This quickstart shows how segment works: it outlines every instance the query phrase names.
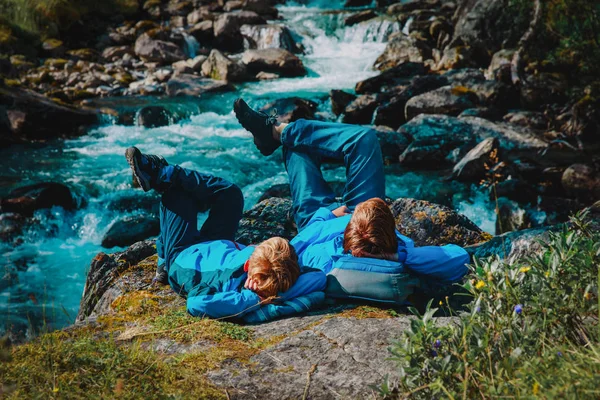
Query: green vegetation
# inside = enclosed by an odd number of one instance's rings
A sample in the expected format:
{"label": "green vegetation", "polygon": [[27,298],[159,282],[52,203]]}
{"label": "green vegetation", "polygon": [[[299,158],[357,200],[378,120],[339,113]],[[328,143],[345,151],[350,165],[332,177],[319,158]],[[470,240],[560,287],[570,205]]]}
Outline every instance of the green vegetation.
{"label": "green vegetation", "polygon": [[[569,72],[573,77],[578,78],[578,74],[598,74],[600,62],[600,1],[580,0],[542,0],[542,22],[534,44],[529,50],[533,60],[538,60],[545,68]],[[530,20],[534,2],[530,0],[511,0],[510,6],[514,9],[517,20]]]}
{"label": "green vegetation", "polygon": [[73,24],[79,20],[90,16],[97,17],[106,17],[120,13],[126,15],[131,15],[138,11],[139,5],[137,0],[104,0],[100,1],[92,0],[0,0],[0,42],[4,36],[10,37],[12,33],[8,31],[16,29],[39,36],[43,39],[59,36],[61,32],[66,31]]}
{"label": "green vegetation", "polygon": [[388,397],[433,398],[437,396],[448,398],[532,397],[555,398],[600,398],[600,337],[598,283],[600,279],[600,233],[592,231],[585,221],[585,214],[572,218],[570,229],[551,234],[548,242],[539,254],[508,264],[496,257],[475,262],[465,288],[474,298],[465,311],[459,314],[454,322],[441,327],[432,316],[439,310],[428,305],[428,310],[413,321],[411,328],[391,349],[394,358],[399,364],[402,377],[396,388],[386,382],[379,390]]}

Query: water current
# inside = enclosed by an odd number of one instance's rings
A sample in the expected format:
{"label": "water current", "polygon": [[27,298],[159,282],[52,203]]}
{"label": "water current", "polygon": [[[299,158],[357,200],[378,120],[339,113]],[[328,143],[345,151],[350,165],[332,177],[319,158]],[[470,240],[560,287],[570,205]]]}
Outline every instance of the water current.
{"label": "water current", "polygon": [[[90,262],[99,251],[114,252],[122,248],[103,249],[100,245],[103,236],[114,222],[131,212],[120,205],[143,194],[131,187],[131,174],[123,155],[126,148],[135,144],[144,152],[162,155],[170,162],[218,175],[237,183],[243,190],[247,208],[252,207],[264,191],[273,185],[287,182],[280,151],[265,159],[255,148],[250,134],[241,128],[231,110],[232,100],[241,96],[257,107],[279,98],[297,96],[317,101],[320,115],[333,119],[328,93],[332,88],[352,91],[356,83],[377,73],[371,68],[376,58],[383,51],[389,34],[404,29],[397,22],[384,19],[347,27],[342,23],[349,11],[342,11],[342,1],[313,1],[308,4],[280,7],[280,13],[306,49],[301,57],[309,72],[307,77],[241,84],[236,92],[208,96],[196,100],[166,99],[144,99],[164,106],[185,117],[182,121],[165,127],[148,129],[142,127],[117,125],[109,120],[83,137],[57,141],[38,146],[14,147],[0,152],[0,198],[16,187],[29,184],[52,181],[64,183],[72,189],[81,205],[76,211],[68,212],[60,208],[38,211],[35,216],[39,223],[24,234],[24,243],[15,247],[0,243],[0,291],[0,335],[7,326],[31,336],[43,329],[57,329],[74,322]],[[387,194],[390,198],[411,197],[435,201],[450,205],[470,218],[486,231],[493,232],[495,220],[492,206],[485,195],[465,186],[443,180],[440,174],[409,171],[390,165],[386,168]],[[325,167],[324,176],[331,181],[344,180],[344,168],[335,166]],[[113,107],[131,108],[132,99],[115,99]],[[196,52],[193,45],[187,52]]]}

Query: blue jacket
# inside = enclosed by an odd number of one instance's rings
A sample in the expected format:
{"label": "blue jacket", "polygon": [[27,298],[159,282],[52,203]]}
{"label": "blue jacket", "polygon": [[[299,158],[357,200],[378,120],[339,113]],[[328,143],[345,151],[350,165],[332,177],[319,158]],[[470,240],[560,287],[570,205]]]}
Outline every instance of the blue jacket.
{"label": "blue jacket", "polygon": [[[213,318],[230,317],[241,317],[245,314],[260,309],[260,298],[256,293],[243,287],[248,275],[244,270],[244,265],[254,250],[254,246],[246,246],[226,240],[219,240],[200,243],[192,246],[181,252],[169,268],[168,274],[171,287],[182,296],[187,296],[187,311],[194,316],[208,316]],[[284,302],[302,296],[325,289],[326,277],[321,271],[308,270],[304,269],[297,281],[288,291],[279,294],[280,300]]]}
{"label": "blue jacket", "polygon": [[[351,215],[336,217],[332,212],[325,208],[319,208],[306,226],[291,242],[298,254],[301,265],[304,265],[319,269],[327,274],[331,272],[334,264],[334,260],[344,253],[343,244],[343,237],[344,231],[350,220]],[[462,248],[455,245],[415,247],[412,240],[396,231],[399,260],[411,272],[421,278],[443,284],[458,282],[468,271],[466,265],[469,261],[468,253]]]}

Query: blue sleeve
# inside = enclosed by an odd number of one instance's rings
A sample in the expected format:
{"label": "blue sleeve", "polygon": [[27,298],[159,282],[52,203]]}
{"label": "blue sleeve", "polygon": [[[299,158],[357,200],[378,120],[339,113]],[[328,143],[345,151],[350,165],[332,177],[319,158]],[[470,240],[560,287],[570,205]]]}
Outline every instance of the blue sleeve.
{"label": "blue sleeve", "polygon": [[335,219],[336,217],[329,209],[321,207],[313,215],[309,221],[306,226],[308,226],[315,222],[331,220],[331,219]]}
{"label": "blue sleeve", "polygon": [[309,294],[310,293],[320,291],[324,291],[327,283],[326,275],[321,271],[311,269],[310,272],[306,272],[301,274],[298,279],[290,289],[278,296],[284,301]]}
{"label": "blue sleeve", "polygon": [[187,312],[193,316],[207,316],[213,318],[219,318],[233,316],[240,316],[252,310],[256,310],[261,301],[258,295],[251,290],[243,289],[239,292],[235,291],[220,292],[212,294],[205,294],[194,296],[188,296],[187,301]]}
{"label": "blue sleeve", "polygon": [[449,284],[457,282],[469,271],[467,265],[470,260],[468,253],[460,246],[450,244],[443,246],[428,246],[409,248],[408,249],[404,265],[410,270],[421,277],[427,277],[443,284]]}
{"label": "blue sleeve", "polygon": [[257,310],[246,314],[243,316],[243,320],[248,323],[257,323],[269,321],[278,318],[309,311],[324,303],[325,299],[325,292],[314,292],[307,295],[298,297],[287,301],[281,304],[272,304],[264,305]]}

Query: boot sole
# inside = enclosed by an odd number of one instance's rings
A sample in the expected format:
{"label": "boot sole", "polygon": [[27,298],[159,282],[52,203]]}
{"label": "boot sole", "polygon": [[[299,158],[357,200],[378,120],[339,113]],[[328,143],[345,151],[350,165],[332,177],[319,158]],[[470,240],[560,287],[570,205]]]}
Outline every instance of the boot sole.
{"label": "boot sole", "polygon": [[137,172],[139,171],[138,160],[141,156],[140,150],[134,147],[131,147],[126,150],[125,156],[131,168],[134,177],[140,187],[147,193],[150,189],[150,182],[146,179],[140,174]]}

